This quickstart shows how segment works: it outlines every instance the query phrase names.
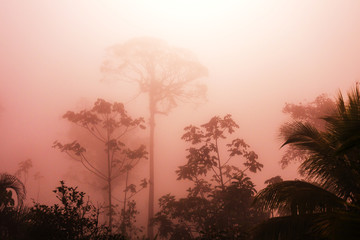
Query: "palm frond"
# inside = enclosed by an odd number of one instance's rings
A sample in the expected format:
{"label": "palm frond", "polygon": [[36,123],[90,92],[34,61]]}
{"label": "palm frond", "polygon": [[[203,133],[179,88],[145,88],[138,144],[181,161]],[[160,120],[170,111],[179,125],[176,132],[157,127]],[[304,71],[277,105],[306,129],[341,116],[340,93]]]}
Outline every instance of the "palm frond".
{"label": "palm frond", "polygon": [[24,199],[25,201],[26,196],[26,192],[24,184],[16,177],[12,175],[4,173],[2,174],[0,174],[0,189],[10,189],[14,190],[17,196],[18,205],[21,206],[22,206]]}
{"label": "palm frond", "polygon": [[345,201],[328,191],[316,185],[303,181],[294,180],[296,181],[287,181],[271,184],[259,192],[255,198],[254,203],[255,204],[261,207],[265,210],[280,210],[278,211],[285,214],[298,215],[331,211],[334,209],[341,209],[345,208]]}
{"label": "palm frond", "polygon": [[360,194],[360,160],[358,157],[360,153],[360,137],[360,99],[359,92],[355,90],[355,93],[349,95],[349,104],[345,103],[340,94],[337,104],[338,109],[336,114],[323,118],[327,122],[325,131],[320,131],[309,124],[298,122],[292,123],[291,128],[285,137],[286,141],[283,145],[287,145],[306,152],[307,156],[300,165],[299,172],[308,176],[308,179],[319,183],[324,187],[332,191],[342,198],[354,201],[354,195]]}
{"label": "palm frond", "polygon": [[300,164],[299,170],[307,175],[308,179],[318,182],[321,186],[329,190],[345,200],[346,200],[355,194],[360,192],[360,177],[358,169],[354,164],[349,162],[349,158],[345,156],[323,156],[320,154],[313,154]]}
{"label": "palm frond", "polygon": [[331,239],[335,240],[346,239],[360,239],[360,210],[360,91],[357,84],[356,88],[349,92],[346,101],[340,92],[336,102],[336,111],[331,115],[323,117],[325,121],[325,129],[321,131],[310,124],[295,122],[288,125],[284,134],[285,142],[282,146],[289,145],[298,150],[307,152],[305,157],[298,170],[305,174],[309,180],[317,182],[317,185],[302,181],[286,181],[270,185],[259,192],[255,199],[255,203],[265,209],[277,209],[280,213],[291,214],[291,216],[272,218],[256,228],[256,239]]}
{"label": "palm frond", "polygon": [[339,145],[337,151],[338,155],[344,153],[352,148],[360,146],[360,92],[358,86],[347,94],[348,100],[346,104],[341,93],[339,93],[337,104],[337,114],[334,116],[328,118],[327,121],[329,124],[329,130],[331,130],[334,135],[336,135],[339,141]]}
{"label": "palm frond", "polygon": [[272,218],[260,224],[253,229],[253,239],[256,240],[323,240],[319,235],[312,231],[312,229],[314,218],[313,214],[309,215],[288,216]]}
{"label": "palm frond", "polygon": [[346,211],[338,211],[334,212],[325,213],[320,215],[315,219],[314,218],[313,224],[312,231],[316,232],[321,235],[329,239],[340,240],[344,239],[351,240],[360,239],[360,215],[358,212]]}
{"label": "palm frond", "polygon": [[290,127],[291,125],[291,129],[289,129],[285,136],[284,136],[286,140],[285,142],[281,147],[291,144],[299,148],[299,149],[303,149],[309,151],[317,151],[319,146],[323,145],[319,145],[324,141],[322,134],[316,128],[311,125],[307,123],[298,122],[294,122],[289,125]]}

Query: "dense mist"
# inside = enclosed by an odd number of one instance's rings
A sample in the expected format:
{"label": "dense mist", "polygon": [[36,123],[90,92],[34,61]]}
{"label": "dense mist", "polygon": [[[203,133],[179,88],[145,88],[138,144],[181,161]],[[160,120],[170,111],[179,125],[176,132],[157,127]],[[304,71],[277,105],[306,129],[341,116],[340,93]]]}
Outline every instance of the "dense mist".
{"label": "dense mist", "polygon": [[[106,185],[84,168],[82,164],[53,147],[54,141],[69,142],[76,140],[87,145],[95,158],[102,158],[104,147],[96,145],[86,131],[62,117],[68,111],[80,112],[85,109],[90,110],[97,99],[123,103],[130,116],[144,118],[146,129],[137,131],[123,141],[130,141],[132,145],[143,144],[149,149],[149,97],[146,92],[139,90],[138,82],[126,80],[103,70],[104,63],[112,58],[112,47],[140,37],[158,39],[172,48],[184,49],[190,53],[194,60],[206,68],[208,72],[196,78],[196,82],[206,87],[206,96],[198,101],[182,99],[166,113],[155,115],[154,161],[155,167],[155,212],[159,210],[158,199],[168,193],[183,198],[190,183],[178,180],[175,172],[180,165],[186,164],[187,150],[191,144],[181,139],[188,125],[201,126],[215,116],[223,117],[230,114],[239,127],[236,131],[236,136],[244,140],[258,156],[258,160],[263,166],[262,171],[248,174],[258,191],[265,186],[264,181],[279,174],[285,181],[303,177],[297,174],[298,162],[293,162],[283,169],[279,163],[284,153],[283,140],[280,136],[280,126],[292,118],[282,111],[286,103],[303,104],[311,103],[323,92],[333,100],[340,91],[347,92],[360,77],[360,2],[355,0],[287,1],[160,1],[36,1],[1,1],[0,6],[0,155],[1,173],[15,174],[21,162],[31,158],[32,163],[25,186],[27,191],[26,203],[32,205],[32,200],[45,204],[53,204],[57,199],[52,192],[62,179],[67,185],[78,186],[96,203],[106,203]],[[149,158],[142,160],[132,171],[130,180],[139,183],[141,179],[149,178]],[[141,225],[146,225],[148,187],[136,196]],[[121,176],[114,185],[114,193],[122,194],[125,178]]]}

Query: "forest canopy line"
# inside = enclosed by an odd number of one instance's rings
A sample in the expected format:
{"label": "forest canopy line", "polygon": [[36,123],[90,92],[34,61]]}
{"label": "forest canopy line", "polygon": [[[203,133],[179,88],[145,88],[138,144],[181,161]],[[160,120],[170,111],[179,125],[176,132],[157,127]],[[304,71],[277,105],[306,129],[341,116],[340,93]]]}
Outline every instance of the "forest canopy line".
{"label": "forest canopy line", "polygon": [[[286,151],[280,163],[283,168],[297,161],[299,173],[304,179],[285,180],[277,174],[265,181],[266,187],[260,191],[254,180],[264,169],[264,157],[258,153],[256,143],[250,145],[241,136],[238,121],[231,112],[220,116],[215,112],[202,124],[196,124],[192,115],[187,116],[188,125],[183,128],[182,139],[184,156],[178,154],[175,149],[164,149],[173,155],[166,161],[182,160],[174,171],[176,180],[179,184],[169,192],[156,199],[155,168],[159,159],[155,153],[156,146],[155,116],[166,115],[180,103],[201,101],[206,96],[206,87],[197,80],[208,75],[208,69],[202,65],[192,53],[184,49],[173,47],[158,39],[148,38],[136,38],[122,44],[111,46],[101,71],[107,79],[135,83],[138,88],[136,95],[146,93],[148,116],[133,117],[128,111],[132,109],[123,103],[98,98],[90,108],[59,113],[75,130],[71,140],[56,139],[52,146],[66,160],[72,159],[89,173],[87,183],[98,182],[93,187],[103,197],[102,202],[95,204],[90,196],[75,186],[68,185],[67,179],[61,181],[52,194],[57,199],[55,204],[41,204],[39,198],[41,173],[32,175],[39,185],[37,199],[29,203],[26,199],[33,163],[30,157],[20,163],[14,174],[0,173],[0,239],[19,240],[34,239],[123,240],[136,239],[205,240],[209,239],[230,240],[316,240],[360,239],[360,151],[360,92],[358,84],[344,97],[341,93],[333,100],[324,93],[308,104],[285,103],[283,113],[288,114],[292,120],[281,125],[278,131]],[[146,175],[139,169],[143,162],[146,167]],[[157,174],[165,170],[156,166]],[[173,135],[169,134],[167,141],[172,141]]]}

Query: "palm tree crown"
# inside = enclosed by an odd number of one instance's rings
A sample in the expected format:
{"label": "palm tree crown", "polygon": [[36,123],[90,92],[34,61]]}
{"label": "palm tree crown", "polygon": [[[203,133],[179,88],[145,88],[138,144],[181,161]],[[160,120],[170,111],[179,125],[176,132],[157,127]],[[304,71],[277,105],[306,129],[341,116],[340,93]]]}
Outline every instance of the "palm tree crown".
{"label": "palm tree crown", "polygon": [[[320,130],[308,123],[294,122],[286,136],[284,145],[290,145],[306,152],[307,156],[298,169],[307,176],[307,181],[287,181],[271,184],[258,193],[254,202],[265,209],[274,209],[286,216],[270,220],[257,228],[258,239],[294,239],[293,235],[289,234],[289,229],[300,231],[303,239],[344,239],[345,234],[338,234],[346,229],[348,235],[346,239],[357,239],[360,235],[358,228],[348,228],[355,223],[360,223],[360,92],[357,85],[349,94],[346,102],[340,92],[336,102],[336,108],[333,114],[322,118],[326,121],[326,130]],[[297,224],[297,228],[287,228],[292,224]],[[299,225],[304,227],[299,229]]]}
{"label": "palm tree crown", "polygon": [[26,192],[24,184],[16,177],[12,175],[4,173],[0,174],[0,209],[2,209],[9,206],[10,205],[14,205],[14,201],[12,198],[12,192],[8,190],[12,190],[16,193],[17,197],[18,206],[22,207],[24,201],[26,197]]}

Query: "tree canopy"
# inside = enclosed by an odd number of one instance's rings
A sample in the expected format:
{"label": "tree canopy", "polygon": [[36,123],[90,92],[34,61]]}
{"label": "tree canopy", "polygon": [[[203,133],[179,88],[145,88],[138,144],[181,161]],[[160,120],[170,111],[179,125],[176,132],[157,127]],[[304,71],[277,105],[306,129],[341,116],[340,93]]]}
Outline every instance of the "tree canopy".
{"label": "tree canopy", "polygon": [[197,59],[193,53],[188,50],[171,46],[159,39],[147,37],[135,38],[124,43],[111,46],[108,50],[108,57],[104,62],[101,69],[105,75],[105,79],[111,79],[136,83],[138,84],[139,93],[148,93],[155,103],[155,113],[168,113],[172,108],[176,107],[179,101],[192,101],[200,97],[205,97],[206,86],[196,81],[199,78],[207,76],[208,70]]}

